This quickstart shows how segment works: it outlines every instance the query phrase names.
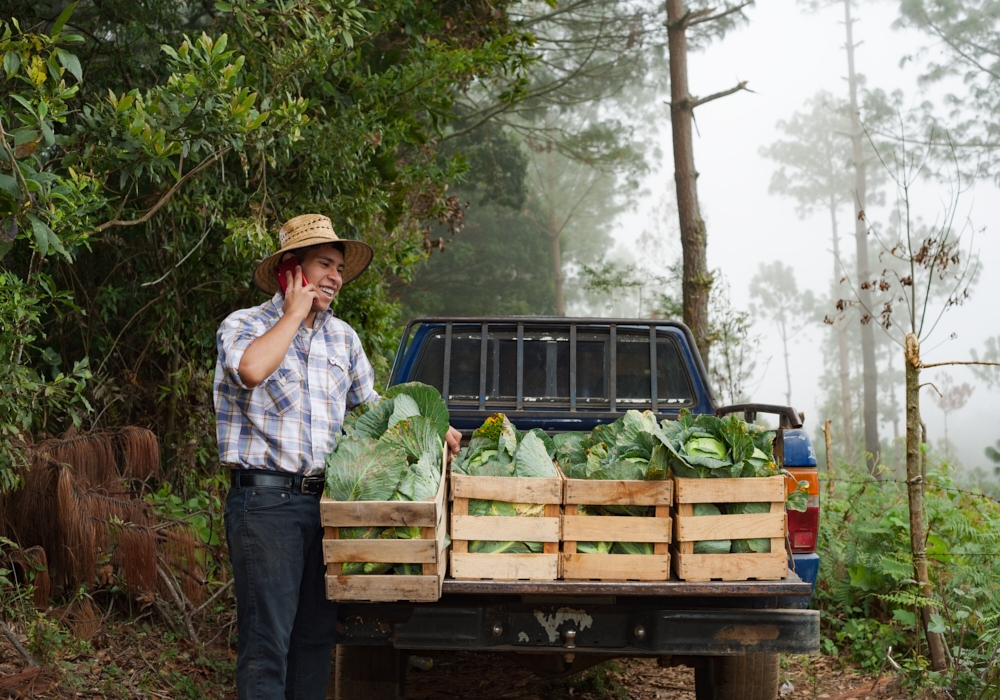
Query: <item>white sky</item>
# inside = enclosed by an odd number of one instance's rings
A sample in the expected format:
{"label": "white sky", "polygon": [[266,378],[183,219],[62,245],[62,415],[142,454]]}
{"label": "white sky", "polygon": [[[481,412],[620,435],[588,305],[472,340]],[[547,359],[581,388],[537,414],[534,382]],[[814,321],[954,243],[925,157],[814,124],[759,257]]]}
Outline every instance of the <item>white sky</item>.
{"label": "white sky", "polygon": [[[799,288],[825,293],[832,267],[829,215],[822,211],[806,221],[797,218],[794,200],[767,194],[774,163],[758,155],[758,149],[780,138],[774,123],[804,109],[806,100],[822,89],[847,97],[842,4],[812,14],[792,0],[765,0],[749,10],[750,24],[688,59],[691,94],[705,96],[747,80],[755,94],[740,93],[698,108],[695,154],[701,210],[707,222],[709,267],[721,269],[731,285],[733,305],[746,309],[749,284],[760,263],[780,259],[794,267]],[[986,337],[1000,335],[1000,276],[993,274],[1000,260],[1000,191],[990,183],[981,183],[959,203],[977,229],[986,228],[976,239],[982,270],[970,302],[950,311],[925,345],[925,362],[967,359],[972,348],[982,352]],[[870,88],[902,89],[911,101],[918,96],[919,65],[899,66],[900,58],[930,44],[929,38],[916,32],[890,29],[898,14],[895,3],[867,3],[855,9],[856,65]],[[1000,438],[1000,391],[978,386],[966,407],[950,416],[949,435],[965,467],[988,466],[982,450]],[[827,331],[818,327],[801,333],[792,347],[793,406],[805,412],[810,433],[829,416],[820,416],[816,381],[822,372],[819,334]],[[661,130],[665,158],[646,183],[649,193],[637,210],[619,221],[618,240],[632,248],[632,231],[656,229],[652,209],[673,186],[668,123]],[[784,373],[778,345],[763,351],[760,366],[772,358],[752,399],[762,402],[784,403]],[[932,443],[942,438],[942,416],[926,389],[922,397],[922,411]],[[925,206],[925,217],[933,221],[944,194],[924,184],[915,198]],[[853,253],[853,225],[847,209],[841,214],[842,250]],[[956,383],[979,383],[966,368],[949,368]],[[679,251],[676,221],[670,223],[671,244]],[[931,381],[938,370],[928,370],[922,380]],[[955,341],[945,341],[953,330],[959,335]],[[869,208],[870,217],[886,214]],[[668,106],[663,106],[664,120],[669,119]],[[882,426],[882,435],[888,434],[892,426]]]}

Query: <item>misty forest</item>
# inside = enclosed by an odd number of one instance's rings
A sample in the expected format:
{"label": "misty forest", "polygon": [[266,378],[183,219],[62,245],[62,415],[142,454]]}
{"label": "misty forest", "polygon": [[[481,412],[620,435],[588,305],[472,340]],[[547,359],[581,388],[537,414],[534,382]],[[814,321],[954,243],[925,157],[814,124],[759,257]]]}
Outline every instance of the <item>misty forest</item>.
{"label": "misty forest", "polygon": [[[874,697],[1000,698],[1000,312],[1000,242],[1000,0],[710,2],[706,0],[379,0],[0,0],[0,503],[0,697],[234,698],[235,602],[222,521],[229,476],[220,468],[212,393],[217,327],[228,314],[266,301],[249,280],[285,220],[307,211],[327,214],[339,236],[372,245],[374,264],[335,298],[333,311],[356,330],[383,389],[407,319],[438,316],[542,316],[677,319],[690,328],[720,405],[756,402],[795,407],[814,445],[820,481],[819,575],[811,605],[821,613],[821,654],[782,660],[782,697],[847,697],[864,683]],[[495,696],[472,684],[448,697],[692,698],[695,692],[654,664],[622,659],[567,679],[529,681]]]}

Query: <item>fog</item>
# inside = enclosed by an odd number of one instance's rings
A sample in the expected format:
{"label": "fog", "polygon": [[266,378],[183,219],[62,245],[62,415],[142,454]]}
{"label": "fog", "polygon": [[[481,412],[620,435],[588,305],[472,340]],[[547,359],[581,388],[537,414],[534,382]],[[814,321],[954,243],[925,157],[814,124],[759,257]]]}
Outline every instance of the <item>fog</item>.
{"label": "fog", "polygon": [[[847,90],[842,3],[813,13],[791,0],[770,0],[749,9],[750,25],[738,29],[703,51],[689,55],[690,88],[693,95],[708,95],[747,80],[752,93],[739,93],[697,108],[695,152],[701,209],[707,224],[709,265],[727,277],[735,307],[748,308],[748,287],[760,263],[778,259],[794,267],[799,288],[826,294],[832,269],[829,215],[823,210],[804,221],[797,216],[794,199],[767,194],[775,163],[758,155],[758,149],[780,138],[774,123],[804,109],[805,101],[823,89],[846,98]],[[985,339],[1000,334],[1000,277],[994,273],[1000,258],[1000,193],[991,182],[980,182],[959,201],[960,221],[966,214],[977,231],[975,247],[980,257],[980,271],[970,299],[963,306],[950,309],[924,346],[924,361],[970,360],[970,350],[983,351]],[[900,58],[927,48],[922,60],[936,53],[930,36],[890,28],[899,12],[895,4],[871,4],[855,8],[856,66],[869,88],[902,89],[911,103],[930,98],[938,104],[948,88],[962,93],[961,84],[935,86],[923,93],[917,83],[922,61],[900,66]],[[946,368],[956,382],[977,385],[969,403],[949,417],[948,432],[960,462],[968,469],[980,466],[993,473],[982,451],[1000,437],[1000,390],[989,390],[965,367]],[[664,103],[661,139],[664,156],[644,183],[648,191],[634,212],[619,219],[617,239],[621,248],[635,250],[637,232],[660,229],[680,255],[675,209],[667,227],[655,219],[664,199],[673,200],[673,170],[669,139],[669,107]],[[816,383],[823,371],[819,340],[828,328],[810,325],[792,343],[792,404],[806,415],[806,426],[813,434],[828,416],[819,414],[822,399]],[[768,325],[757,325],[754,330],[765,338],[756,376],[750,384],[753,400],[785,404],[785,381],[779,341]],[[921,181],[915,196],[918,212],[933,221],[949,198],[945,188]],[[922,393],[922,412],[933,445],[943,437],[942,415],[926,388]],[[853,222],[846,207],[839,215],[842,250],[854,255]],[[888,207],[868,207],[869,220],[887,220]],[[925,370],[923,382],[932,381],[941,370]],[[891,436],[891,425],[881,424],[880,436]],[[894,366],[902,367],[902,349]]]}

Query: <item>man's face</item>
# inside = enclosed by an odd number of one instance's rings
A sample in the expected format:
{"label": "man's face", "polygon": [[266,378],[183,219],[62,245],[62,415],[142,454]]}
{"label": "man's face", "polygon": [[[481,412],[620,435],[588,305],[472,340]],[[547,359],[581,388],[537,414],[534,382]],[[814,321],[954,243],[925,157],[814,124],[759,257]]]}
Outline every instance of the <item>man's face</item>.
{"label": "man's face", "polygon": [[319,289],[320,295],[314,302],[313,307],[315,311],[327,310],[343,284],[344,256],[340,250],[326,244],[316,248],[309,250],[301,261],[304,277]]}

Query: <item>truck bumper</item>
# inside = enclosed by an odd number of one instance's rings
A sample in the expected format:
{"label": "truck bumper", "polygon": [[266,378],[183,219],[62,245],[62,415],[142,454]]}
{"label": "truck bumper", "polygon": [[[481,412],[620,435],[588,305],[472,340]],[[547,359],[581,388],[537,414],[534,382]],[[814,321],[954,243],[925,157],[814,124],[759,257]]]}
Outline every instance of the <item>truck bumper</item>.
{"label": "truck bumper", "polygon": [[[672,609],[662,601],[649,600],[620,602],[593,597],[563,600],[558,603],[530,602],[530,595],[510,601],[469,599],[464,596],[450,596],[435,604],[339,605],[337,644],[388,645],[407,650],[456,650],[508,652],[594,654],[631,657],[681,655],[730,655],[763,652],[776,653],[816,653],[819,649],[819,615],[817,611],[750,607],[716,607]],[[718,601],[702,600],[707,607]]]}

